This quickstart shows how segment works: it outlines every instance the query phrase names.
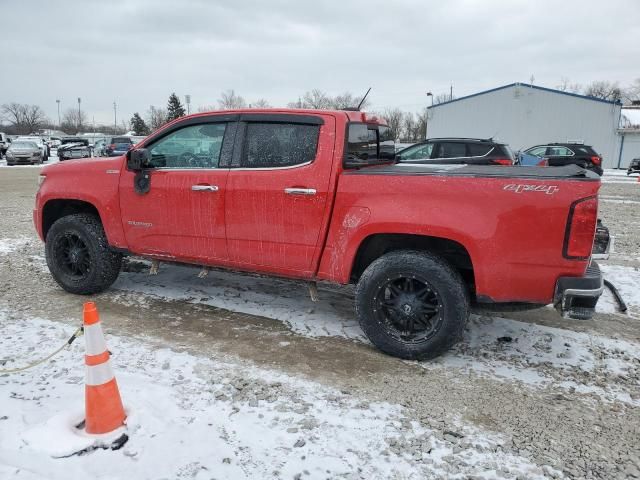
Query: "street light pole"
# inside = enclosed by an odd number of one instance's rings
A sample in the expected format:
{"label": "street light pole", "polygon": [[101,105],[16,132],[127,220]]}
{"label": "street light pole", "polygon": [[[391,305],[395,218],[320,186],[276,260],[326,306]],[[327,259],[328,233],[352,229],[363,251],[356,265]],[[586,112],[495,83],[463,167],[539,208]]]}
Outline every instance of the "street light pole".
{"label": "street light pole", "polygon": [[[429,114],[429,110],[427,109],[425,121],[425,140],[428,139],[428,124]],[[426,95],[429,97],[431,97],[431,107],[433,107],[433,96],[432,92],[428,91]]]}
{"label": "street light pole", "polygon": [[190,113],[190,107],[191,95],[185,95],[185,99],[187,107],[187,115],[191,114]]}
{"label": "street light pole", "polygon": [[79,96],[77,100],[78,102],[78,132],[75,133],[80,133],[80,129],[82,125],[81,108],[81,99]]}
{"label": "street light pole", "polygon": [[117,134],[117,105],[115,99],[113,103],[114,113],[114,135]]}
{"label": "street light pole", "polygon": [[58,120],[58,127],[60,130],[61,126],[60,109],[60,99],[56,99],[57,106]]}

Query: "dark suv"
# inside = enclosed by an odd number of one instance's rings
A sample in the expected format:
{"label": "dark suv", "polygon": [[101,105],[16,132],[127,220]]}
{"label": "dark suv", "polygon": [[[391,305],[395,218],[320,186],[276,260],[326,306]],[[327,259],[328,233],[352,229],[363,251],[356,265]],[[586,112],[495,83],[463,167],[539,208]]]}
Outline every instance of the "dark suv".
{"label": "dark suv", "polygon": [[594,151],[592,147],[584,144],[564,143],[550,143],[548,144],[535,146],[523,151],[525,155],[536,157],[540,160],[539,165],[548,166],[562,166],[571,164],[575,164],[583,168],[593,171],[599,175],[603,175],[602,161],[602,157]]}
{"label": "dark suv", "polygon": [[120,137],[114,137],[110,138],[110,142],[105,146],[105,152],[107,156],[118,156],[126,154],[134,145],[131,137],[122,136]]}
{"label": "dark suv", "polygon": [[398,151],[395,158],[401,163],[430,164],[460,164],[483,165],[514,165],[514,157],[508,145],[496,142],[491,139],[449,138],[433,138]]}
{"label": "dark suv", "polygon": [[629,175],[632,173],[640,173],[640,158],[636,158],[631,161],[627,171],[627,175]]}

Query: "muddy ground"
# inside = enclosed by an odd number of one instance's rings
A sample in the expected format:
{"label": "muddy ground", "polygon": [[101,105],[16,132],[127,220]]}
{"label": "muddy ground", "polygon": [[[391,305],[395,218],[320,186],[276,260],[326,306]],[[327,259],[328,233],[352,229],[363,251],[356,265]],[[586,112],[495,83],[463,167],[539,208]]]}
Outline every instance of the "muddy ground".
{"label": "muddy ground", "polygon": [[[429,363],[407,362],[381,354],[365,341],[353,319],[350,290],[324,285],[320,288],[321,304],[311,303],[302,284],[214,272],[206,279],[196,279],[197,270],[164,265],[157,277],[148,277],[145,265],[134,260],[111,290],[93,297],[102,311],[107,332],[200,356],[262,367],[334,387],[362,401],[385,401],[405,407],[413,419],[442,433],[440,437],[455,443],[465,441],[448,433],[465,425],[499,435],[503,440],[497,448],[524,458],[540,467],[541,474],[550,477],[583,478],[640,478],[640,308],[632,303],[629,314],[599,313],[590,321],[564,321],[550,308],[520,313],[472,316],[464,342],[443,358]],[[1,168],[0,173],[0,239],[6,250],[0,250],[0,307],[7,309],[12,319],[38,317],[77,326],[85,297],[67,294],[56,285],[46,269],[42,244],[35,234],[31,218],[39,168]],[[640,260],[640,184],[613,177],[601,189],[601,217],[617,237],[617,252],[603,265],[624,267],[626,272],[638,272]],[[246,307],[265,300],[266,316],[247,313],[260,310]],[[518,472],[506,470],[500,474],[505,478],[518,478]],[[461,469],[454,455],[450,460],[453,474]],[[324,321],[321,333],[310,320]],[[213,297],[226,297],[224,304]]]}

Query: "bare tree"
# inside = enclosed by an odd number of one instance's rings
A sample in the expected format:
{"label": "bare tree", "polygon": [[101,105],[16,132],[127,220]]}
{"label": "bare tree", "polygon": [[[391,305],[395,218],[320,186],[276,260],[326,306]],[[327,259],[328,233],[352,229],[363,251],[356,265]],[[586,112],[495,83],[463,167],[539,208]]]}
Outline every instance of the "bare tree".
{"label": "bare tree", "polygon": [[635,103],[640,101],[640,78],[638,78],[627,88],[623,92],[623,97],[626,103],[631,104]]}
{"label": "bare tree", "polygon": [[293,102],[289,102],[287,105],[288,108],[295,108],[299,109],[304,108],[304,105],[301,97],[299,97],[297,101]]}
{"label": "bare tree", "polygon": [[400,137],[403,124],[404,114],[400,109],[396,108],[388,108],[383,111],[382,116],[386,121],[393,134],[393,139],[399,139]]}
{"label": "bare tree", "polygon": [[8,104],[3,104],[0,110],[4,119],[6,119],[13,127],[16,132],[20,134],[26,134],[33,133],[42,125],[48,121],[42,109],[38,105],[21,104],[13,102]]}
{"label": "bare tree", "polygon": [[330,109],[332,101],[326,93],[318,89],[313,89],[313,90],[306,92],[303,97],[302,102],[303,108],[316,109]]}
{"label": "bare tree", "polygon": [[414,142],[416,135],[416,121],[413,113],[408,112],[403,115],[402,130],[402,140],[409,142]]}
{"label": "bare tree", "polygon": [[582,92],[582,86],[578,83],[571,83],[567,77],[561,77],[561,83],[555,87],[556,89],[564,92],[574,93],[578,94]]}
{"label": "bare tree", "polygon": [[[357,108],[362,99],[353,95],[351,92],[345,92],[342,94],[337,95],[331,99],[331,107],[337,109]],[[361,109],[366,109],[369,105],[369,101],[367,97],[361,105]]]}
{"label": "bare tree", "polygon": [[64,131],[76,133],[81,132],[87,123],[87,117],[85,112],[78,110],[74,108],[68,108],[63,114],[61,123],[61,127]]}
{"label": "bare tree", "polygon": [[622,99],[622,91],[617,82],[601,81],[595,81],[585,87],[584,93],[585,95],[611,101],[617,101]]}
{"label": "bare tree", "polygon": [[271,108],[271,106],[267,100],[263,98],[261,98],[251,103],[250,106],[252,108]]}
{"label": "bare tree", "polygon": [[152,105],[148,111],[146,117],[147,123],[152,131],[155,131],[167,122],[167,113],[166,109],[161,108],[157,108]]}
{"label": "bare tree", "polygon": [[233,89],[225,91],[221,95],[221,97],[218,101],[219,108],[223,110],[237,109],[246,108],[246,103],[243,97],[236,95],[235,91]]}
{"label": "bare tree", "polygon": [[455,99],[456,97],[450,93],[441,93],[433,97],[434,102],[432,103],[437,104],[439,104],[447,102]]}

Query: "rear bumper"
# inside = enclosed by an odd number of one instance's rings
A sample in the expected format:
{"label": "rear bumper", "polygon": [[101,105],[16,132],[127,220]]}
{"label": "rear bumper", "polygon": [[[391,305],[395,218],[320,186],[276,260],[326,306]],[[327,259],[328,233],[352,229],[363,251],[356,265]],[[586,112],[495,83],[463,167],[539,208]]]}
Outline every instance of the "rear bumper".
{"label": "rear bumper", "polygon": [[582,319],[586,320],[591,318],[595,312],[595,308],[599,298],[603,292],[604,286],[602,274],[597,263],[592,260],[583,277],[560,277],[557,282],[554,298],[554,305],[564,318]]}

